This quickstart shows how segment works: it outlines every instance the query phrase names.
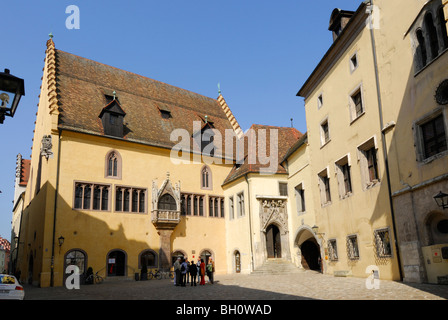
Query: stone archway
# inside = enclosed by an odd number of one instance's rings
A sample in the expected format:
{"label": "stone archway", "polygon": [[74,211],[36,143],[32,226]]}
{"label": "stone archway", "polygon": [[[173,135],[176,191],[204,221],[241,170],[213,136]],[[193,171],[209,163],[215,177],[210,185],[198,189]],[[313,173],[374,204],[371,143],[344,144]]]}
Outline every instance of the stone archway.
{"label": "stone archway", "polygon": [[321,257],[321,246],[319,242],[311,228],[307,226],[301,226],[297,232],[295,239],[294,246],[297,250],[297,256],[295,260],[296,264],[307,270],[314,270],[322,272]]}

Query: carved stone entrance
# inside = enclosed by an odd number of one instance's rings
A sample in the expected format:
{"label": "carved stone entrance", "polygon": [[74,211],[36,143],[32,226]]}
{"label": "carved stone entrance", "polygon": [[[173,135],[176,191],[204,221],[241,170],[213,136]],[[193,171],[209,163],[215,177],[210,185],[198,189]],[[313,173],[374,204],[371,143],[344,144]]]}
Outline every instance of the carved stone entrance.
{"label": "carved stone entrance", "polygon": [[280,196],[278,197],[270,197],[260,196],[256,198],[260,201],[260,215],[261,235],[261,239],[265,239],[264,244],[264,260],[270,258],[281,258],[291,260],[289,247],[288,226],[288,218],[286,208],[286,203],[287,197]]}
{"label": "carved stone entrance", "polygon": [[155,226],[160,237],[160,248],[159,252],[160,262],[160,267],[166,269],[171,267],[170,254],[171,256],[171,236],[173,231],[180,221],[181,205],[180,184],[176,184],[174,189],[169,178],[169,173],[167,173],[167,177],[160,188],[159,190],[155,181],[153,181],[152,192],[152,224]]}

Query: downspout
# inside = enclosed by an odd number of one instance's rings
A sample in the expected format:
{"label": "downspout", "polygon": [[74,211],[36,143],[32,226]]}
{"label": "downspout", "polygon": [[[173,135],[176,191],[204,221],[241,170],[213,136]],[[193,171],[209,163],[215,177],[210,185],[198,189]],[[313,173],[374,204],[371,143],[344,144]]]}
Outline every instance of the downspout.
{"label": "downspout", "polygon": [[59,129],[58,140],[58,146],[57,167],[56,181],[55,192],[54,204],[53,223],[52,244],[51,268],[50,273],[50,286],[54,288],[54,265],[55,243],[56,222],[57,204],[58,195],[59,183],[60,167],[61,145],[61,129]]}
{"label": "downspout", "polygon": [[248,188],[248,204],[249,218],[249,222],[250,240],[251,266],[252,271],[254,271],[254,261],[253,248],[252,229],[252,222],[251,211],[251,207],[250,203],[251,203],[250,189],[250,185],[248,179],[247,174],[244,175]]}
{"label": "downspout", "polygon": [[383,155],[385,164],[387,185],[388,189],[388,193],[390,209],[391,211],[392,225],[394,236],[395,252],[396,250],[399,272],[401,282],[403,279],[402,268],[399,247],[398,247],[396,226],[395,219],[395,215],[391,191],[390,173],[389,166],[387,148],[384,126],[382,107],[381,91],[380,86],[379,74],[377,57],[376,46],[373,27],[372,22],[373,18],[372,14],[374,7],[373,0],[370,0],[367,6],[367,11],[369,15],[369,23],[368,27],[370,30],[372,48],[372,52],[374,63],[376,85],[378,105],[380,127],[382,139]]}

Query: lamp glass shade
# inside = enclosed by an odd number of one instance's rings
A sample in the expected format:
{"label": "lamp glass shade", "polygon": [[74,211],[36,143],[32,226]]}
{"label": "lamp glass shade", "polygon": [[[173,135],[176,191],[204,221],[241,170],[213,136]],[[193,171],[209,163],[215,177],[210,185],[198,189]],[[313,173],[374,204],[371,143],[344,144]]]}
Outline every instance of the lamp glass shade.
{"label": "lamp glass shade", "polygon": [[448,208],[448,194],[444,193],[441,190],[434,198],[438,206],[442,208]]}

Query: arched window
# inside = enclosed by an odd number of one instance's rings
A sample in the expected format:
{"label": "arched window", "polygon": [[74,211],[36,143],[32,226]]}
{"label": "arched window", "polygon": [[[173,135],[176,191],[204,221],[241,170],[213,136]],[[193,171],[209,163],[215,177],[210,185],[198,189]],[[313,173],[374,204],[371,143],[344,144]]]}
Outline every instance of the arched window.
{"label": "arched window", "polygon": [[444,11],[444,7],[443,6],[439,8],[437,12],[438,17],[437,17],[440,28],[442,40],[442,44],[443,48],[444,49],[448,48],[448,36],[445,17]]}
{"label": "arched window", "polygon": [[86,255],[83,251],[74,249],[68,252],[65,256],[65,270],[68,266],[72,265],[76,265],[79,269],[80,274],[84,274],[86,270]]}
{"label": "arched window", "polygon": [[427,55],[426,44],[425,39],[423,33],[421,29],[419,29],[416,31],[416,35],[418,42],[419,46],[418,47],[420,57],[421,67],[423,67],[426,65],[427,61]]}
{"label": "arched window", "polygon": [[157,256],[155,252],[151,250],[144,250],[140,255],[140,269],[144,266],[146,266],[148,268],[156,267],[157,265]]}
{"label": "arched window", "polygon": [[121,158],[120,154],[116,151],[110,151],[106,156],[106,169],[105,176],[108,178],[116,178],[120,179],[121,177]]}
{"label": "arched window", "polygon": [[425,26],[429,41],[430,48],[431,60],[437,57],[438,56],[439,46],[438,41],[437,30],[434,24],[434,22],[433,17],[431,13],[427,13],[425,17]]}
{"label": "arched window", "polygon": [[201,171],[201,189],[212,189],[212,174],[210,169],[208,166],[204,166]]}
{"label": "arched window", "polygon": [[177,205],[175,199],[169,194],[164,194],[159,200],[158,205],[158,209],[161,210],[177,210]]}

